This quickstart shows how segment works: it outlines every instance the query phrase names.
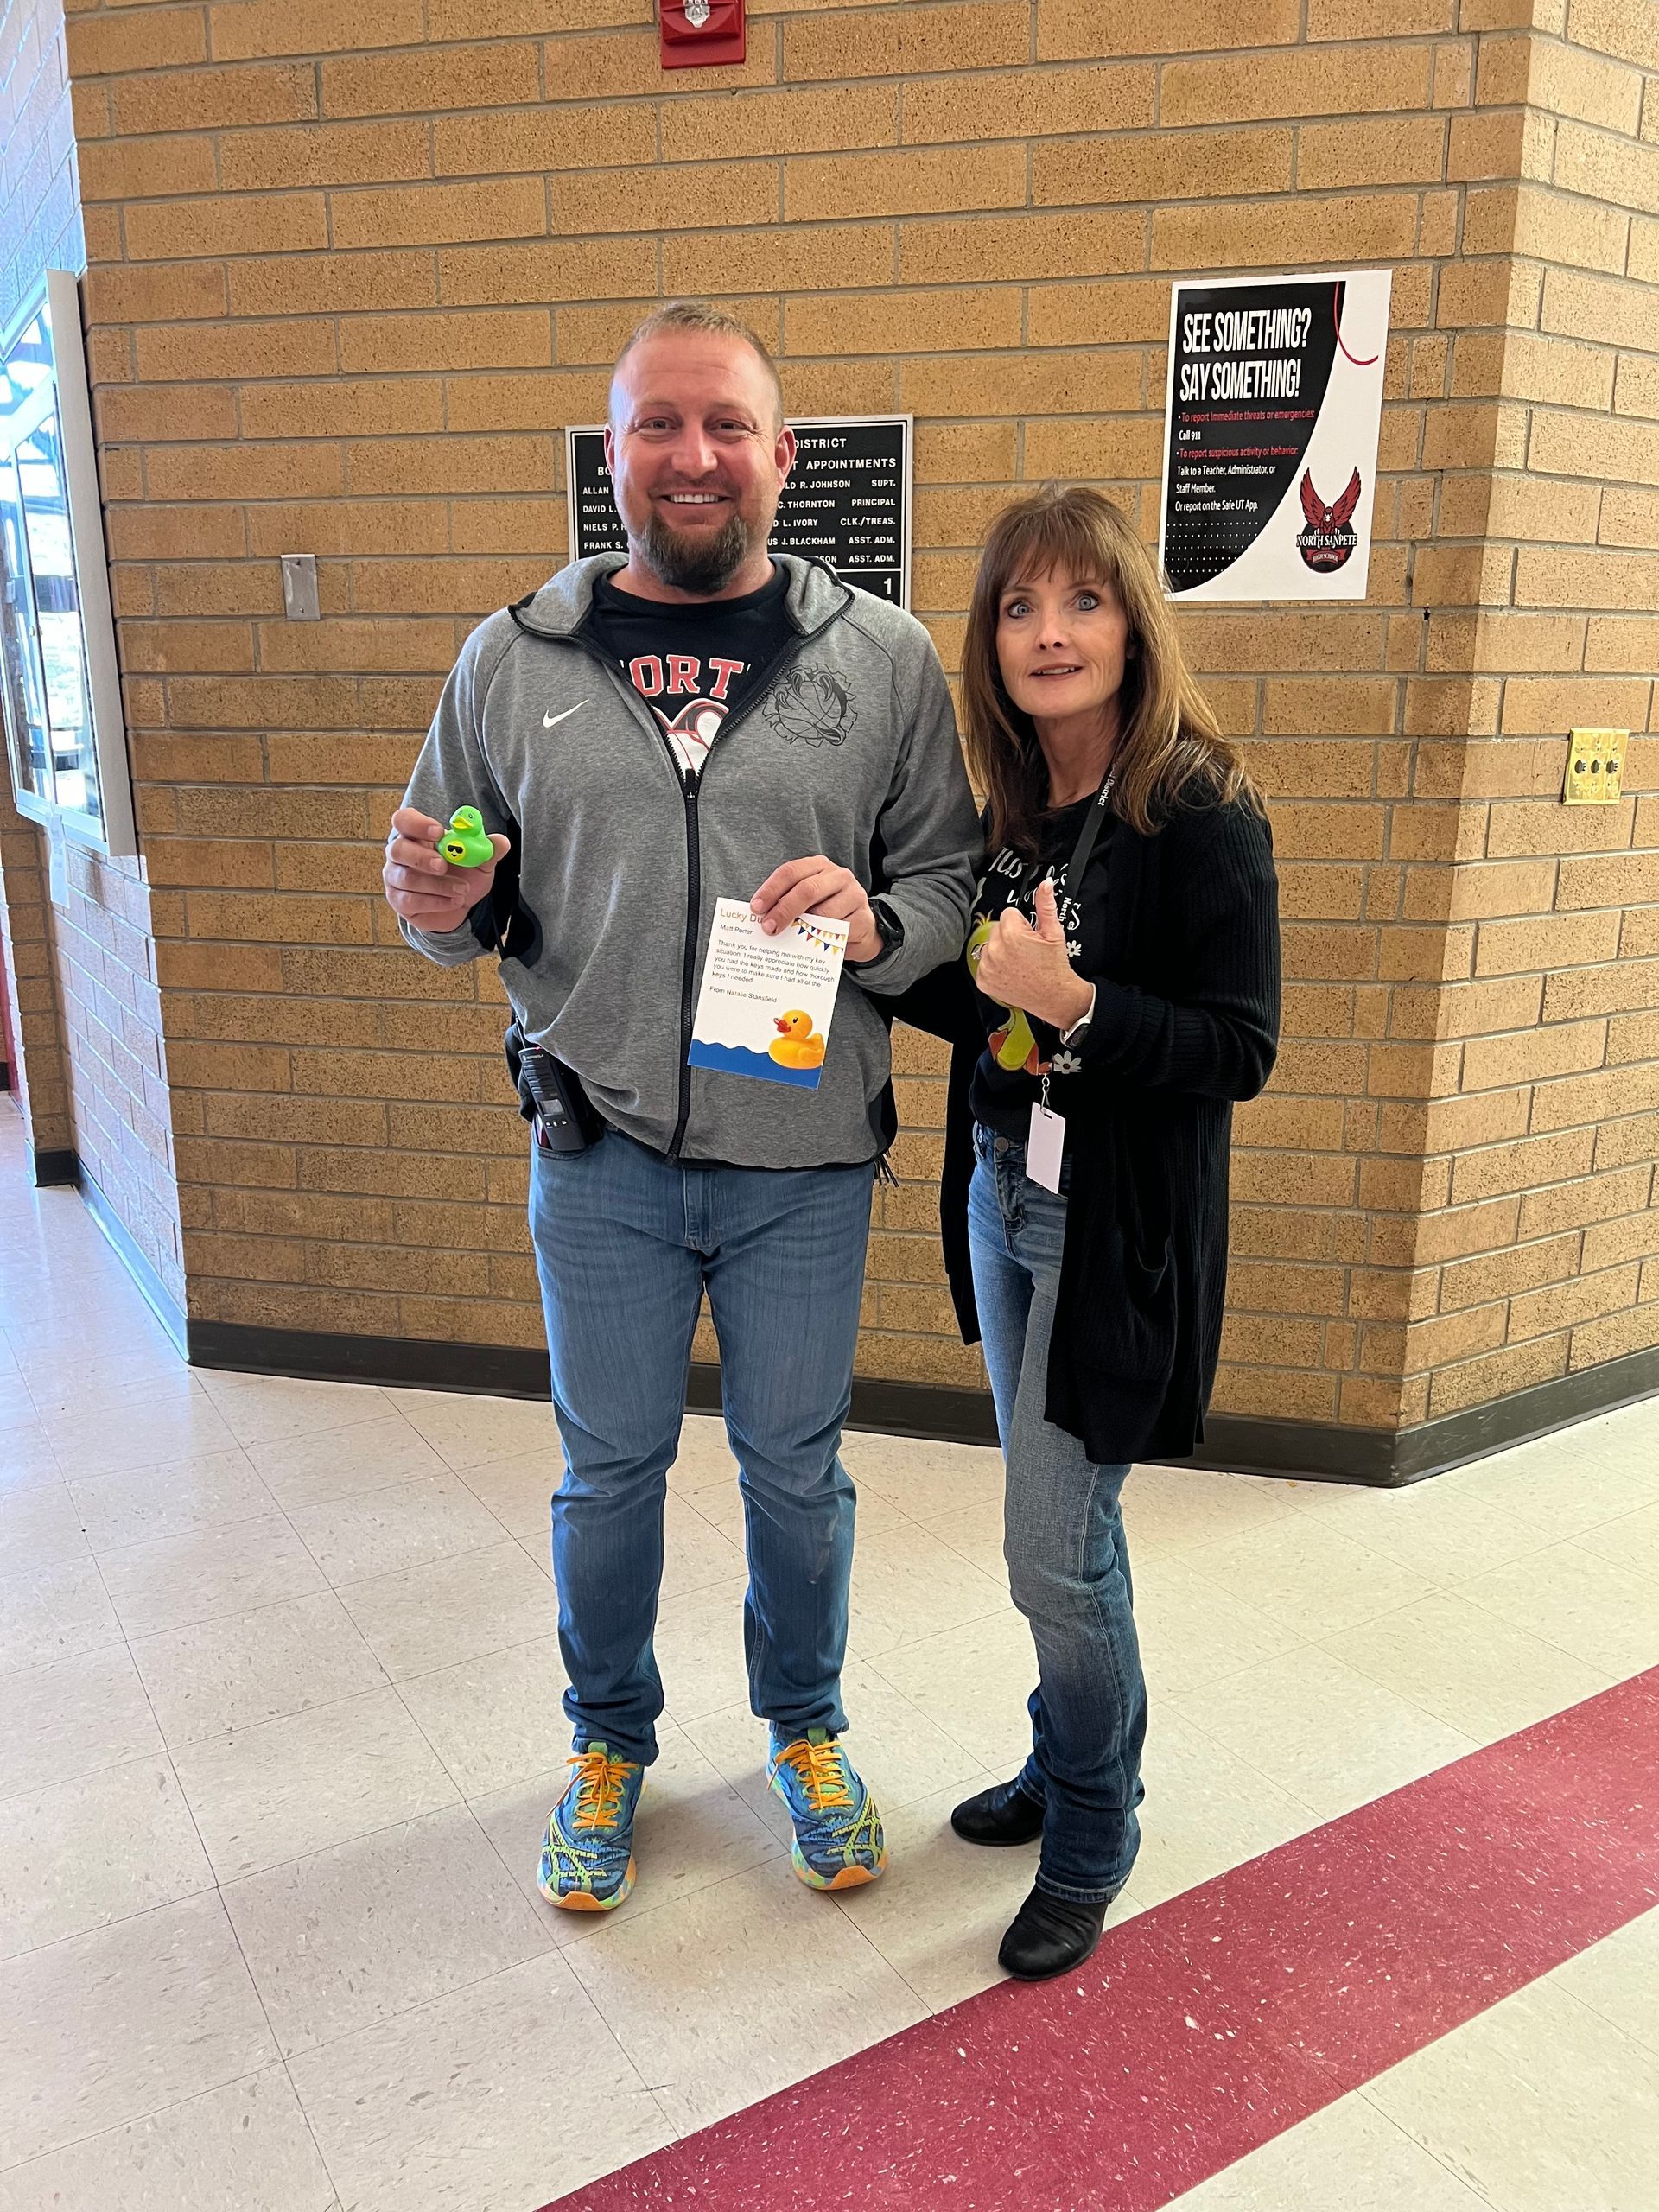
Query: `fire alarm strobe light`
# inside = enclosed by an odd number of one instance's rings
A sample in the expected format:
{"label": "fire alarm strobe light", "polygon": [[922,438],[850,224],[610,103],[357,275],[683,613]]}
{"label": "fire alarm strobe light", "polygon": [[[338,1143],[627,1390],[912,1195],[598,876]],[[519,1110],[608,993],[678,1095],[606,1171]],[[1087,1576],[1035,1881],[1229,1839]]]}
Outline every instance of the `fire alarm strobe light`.
{"label": "fire alarm strobe light", "polygon": [[664,68],[740,65],[746,58],[745,0],[660,0],[661,59]]}

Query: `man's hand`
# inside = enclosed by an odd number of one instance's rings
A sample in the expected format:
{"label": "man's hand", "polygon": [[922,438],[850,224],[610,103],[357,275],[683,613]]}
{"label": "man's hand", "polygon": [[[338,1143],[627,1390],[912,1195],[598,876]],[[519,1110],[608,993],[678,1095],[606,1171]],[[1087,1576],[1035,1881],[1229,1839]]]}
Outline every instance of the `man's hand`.
{"label": "man's hand", "polygon": [[850,923],[846,958],[855,963],[874,961],[884,944],[870,909],[868,893],[852,872],[818,855],[786,862],[770,875],[752,898],[751,909],[767,934],[779,934],[806,913]]}
{"label": "man's hand", "polygon": [[1092,989],[1071,969],[1052,882],[1043,881],[1034,893],[1035,929],[1012,907],[1001,913],[981,954],[976,981],[980,992],[998,1004],[1021,1010],[1064,1032],[1081,1020],[1092,1001]]}
{"label": "man's hand", "polygon": [[435,851],[445,825],[407,806],[393,814],[382,877],[386,898],[394,911],[418,928],[438,935],[460,927],[474,907],[490,894],[497,865],[510,848],[510,839],[493,832],[493,861],[472,869],[454,867]]}

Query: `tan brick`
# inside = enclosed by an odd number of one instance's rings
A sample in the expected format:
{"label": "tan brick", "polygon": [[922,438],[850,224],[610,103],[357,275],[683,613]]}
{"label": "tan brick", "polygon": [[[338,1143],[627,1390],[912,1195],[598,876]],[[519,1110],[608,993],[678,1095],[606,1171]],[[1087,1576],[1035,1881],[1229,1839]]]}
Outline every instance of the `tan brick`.
{"label": "tan brick", "polygon": [[1164,340],[1168,330],[1170,291],[1167,280],[1128,277],[1030,287],[1028,294],[1028,341],[1035,346]]}
{"label": "tan brick", "polygon": [[1484,1254],[1443,1268],[1440,1274],[1441,1311],[1447,1312],[1566,1282],[1577,1274],[1581,1241],[1580,1232],[1573,1230],[1554,1237]]}
{"label": "tan brick", "polygon": [[652,162],[656,151],[656,121],[649,110],[597,105],[562,106],[440,118],[433,124],[433,170],[440,177],[610,167]]}
{"label": "tan brick", "polygon": [[442,441],[364,442],[347,449],[351,492],[364,498],[385,495],[427,498],[443,493],[553,491],[557,480],[559,454],[551,437],[497,436],[462,437],[451,435]]}
{"label": "tan brick", "polygon": [[[1523,1192],[1520,1234],[1524,1240],[1636,1212],[1646,1207],[1652,1173],[1651,1165],[1644,1164],[1559,1183],[1550,1188]],[[1581,1140],[1589,1132],[1573,1132]]]}
{"label": "tan brick", "polygon": [[[1045,0],[1039,16],[1039,58],[1061,60],[1108,54],[1163,54],[1206,50],[1217,44],[1217,16],[1198,0],[1171,0],[1154,16],[1126,12],[1117,16],[1103,13],[1090,0]],[[1226,20],[1227,42],[1245,50],[1290,43],[1298,36],[1300,13],[1294,0],[1242,0]],[[1270,66],[1276,71],[1287,57],[1274,54]]]}
{"label": "tan brick", "polygon": [[990,423],[920,425],[916,427],[914,463],[918,484],[986,480],[1009,483],[1014,474],[1016,429],[1013,423]]}
{"label": "tan brick", "polygon": [[73,15],[65,28],[69,74],[76,79],[133,71],[156,71],[205,60],[207,57],[206,23],[200,6],[149,8],[130,14],[102,14],[95,17]]}
{"label": "tan brick", "polygon": [[542,236],[548,230],[543,187],[537,179],[505,179],[485,184],[447,183],[367,188],[334,196],[331,210],[335,248],[506,239]]}
{"label": "tan brick", "polygon": [[1244,57],[1169,61],[1161,72],[1160,118],[1164,126],[1306,116],[1319,117],[1356,110],[1390,114],[1423,108],[1428,105],[1431,54],[1427,47],[1402,44],[1297,48],[1274,56],[1268,67]]}
{"label": "tan brick", "polygon": [[222,267],[188,263],[175,266],[154,264],[126,269],[92,269],[84,279],[87,315],[93,322],[105,324],[217,319],[226,311],[226,279]]}
{"label": "tan brick", "polygon": [[284,63],[269,66],[218,67],[196,73],[171,68],[123,79],[111,86],[113,128],[121,136],[139,136],[156,131],[201,130],[308,120],[316,115],[315,69],[308,63]]}
{"label": "tan brick", "polygon": [[1153,121],[1156,73],[1149,64],[1001,72],[978,81],[958,76],[908,83],[903,87],[903,139],[906,143],[990,140],[1144,128]]}
{"label": "tan brick", "polygon": [[886,214],[907,215],[1020,206],[1027,196],[1027,153],[1022,144],[1003,146],[904,149],[897,152],[850,154],[791,159],[784,163],[784,213],[786,222],[816,221]]}
{"label": "tan brick", "polygon": [[1618,916],[1611,912],[1581,915],[1560,915],[1512,921],[1489,921],[1481,923],[1476,955],[1476,973],[1482,976],[1537,969],[1557,970],[1613,959],[1618,955]]}
{"label": "tan brick", "polygon": [[[893,226],[887,223],[804,227],[759,226],[748,231],[671,237],[662,245],[663,289],[671,295],[731,296],[771,288],[782,291],[863,289],[891,281],[893,272]],[[953,281],[954,269],[942,279],[923,269],[901,271],[906,282]],[[613,282],[603,286],[601,296],[617,296],[627,288]],[[654,289],[654,277],[643,289]]]}
{"label": "tan brick", "polygon": [[229,272],[231,312],[236,315],[339,312],[365,314],[385,309],[432,307],[437,301],[437,276],[430,251],[406,249],[381,252],[372,251],[332,254],[324,259],[282,257],[232,262]]}
{"label": "tan brick", "polygon": [[238,132],[225,137],[219,152],[220,181],[226,190],[264,190],[300,186],[346,185],[423,177],[431,173],[431,160],[426,125],[417,121],[329,124],[307,127],[287,124],[278,129]]}
{"label": "tan brick", "polygon": [[[638,30],[581,35],[566,29],[544,43],[547,93],[550,99],[611,98],[631,95],[671,97],[677,108],[682,101],[776,84],[775,41],[769,26],[766,36],[752,38],[745,63],[666,73],[661,67],[658,37]],[[652,19],[648,0],[639,0],[629,21],[643,26]],[[547,28],[544,10],[542,21],[524,26],[538,33]],[[454,0],[458,16],[467,12],[467,0]],[[568,26],[572,20],[571,10],[563,10],[560,21]],[[457,36],[476,39],[471,28],[457,32]],[[436,99],[429,104],[439,107],[447,104]]]}
{"label": "tan brick", "polygon": [[190,325],[139,329],[134,335],[139,377],[149,382],[266,377],[330,376],[337,365],[334,324],[316,318],[272,322],[230,322],[209,327]]}
{"label": "tan brick", "polygon": [[551,370],[522,374],[472,375],[449,383],[448,400],[448,428],[456,432],[524,429],[562,429],[566,423],[603,420],[609,383],[607,370]]}
{"label": "tan brick", "polygon": [[1610,1022],[1607,1056],[1610,1064],[1620,1064],[1634,1060],[1659,1060],[1659,1012],[1645,1011],[1639,1014],[1618,1016]]}
{"label": "tan brick", "polygon": [[899,233],[899,280],[909,283],[1011,281],[1106,275],[1144,267],[1145,222],[1141,215],[1113,212],[1096,214],[1039,214],[944,221],[917,220],[906,224]]}
{"label": "tan brick", "polygon": [[831,91],[760,91],[683,99],[664,116],[664,157],[670,161],[692,157],[700,162],[810,154],[854,149],[893,147],[898,143],[898,108],[893,87],[848,86]]}
{"label": "tan brick", "polygon": [[213,60],[219,62],[286,54],[311,55],[366,47],[419,46],[426,36],[421,0],[359,0],[347,10],[328,0],[234,0],[234,4],[216,4],[209,10]]}
{"label": "tan brick", "polygon": [[1512,331],[1503,335],[1467,333],[1459,341],[1452,388],[1456,397],[1479,397],[1500,394],[1521,399],[1606,408],[1611,404],[1614,359],[1610,352],[1556,337],[1536,337]]}
{"label": "tan brick", "polygon": [[216,181],[213,144],[199,138],[157,137],[90,143],[79,147],[78,166],[83,196],[87,201],[122,201],[154,196],[212,191]]}
{"label": "tan brick", "polygon": [[1046,353],[1025,353],[1006,356],[909,359],[901,364],[900,387],[905,407],[921,416],[971,416],[981,411],[988,384],[996,391],[1001,406],[1009,414],[1090,413],[1135,405],[1141,386],[1139,360],[1134,353],[1065,352]]}
{"label": "tan brick", "polygon": [[1427,1412],[1435,1418],[1508,1395],[1562,1374],[1566,1369],[1569,1338],[1565,1332],[1525,1344],[1508,1347],[1458,1364],[1436,1374],[1432,1379]]}
{"label": "tan brick", "polygon": [[1161,424],[1143,416],[1124,415],[1104,419],[1032,421],[1027,424],[1025,444],[1025,470],[1027,479],[1055,478],[1116,484],[1137,478],[1150,482],[1160,472],[1162,442]]}
{"label": "tan brick", "polygon": [[1164,137],[1151,133],[1039,142],[1033,149],[1033,203],[1037,206],[1079,205],[1211,197],[1219,193],[1274,192],[1290,188],[1295,137],[1290,130],[1257,130],[1189,131]]}
{"label": "tan brick", "polygon": [[1659,1305],[1646,1304],[1630,1313],[1613,1314],[1574,1330],[1571,1341],[1571,1366],[1573,1371],[1637,1351],[1648,1349],[1659,1340]]}
{"label": "tan brick", "polygon": [[328,244],[325,203],[319,194],[267,194],[253,198],[220,196],[137,205],[126,209],[124,219],[130,254],[134,260],[169,260],[237,254],[322,252]]}
{"label": "tan brick", "polygon": [[1560,864],[1555,906],[1564,909],[1618,906],[1659,902],[1659,851],[1565,860]]}
{"label": "tan brick", "polygon": [[112,442],[124,440],[167,442],[236,437],[238,427],[235,394],[221,386],[156,389],[129,387],[105,388],[95,395],[94,416],[100,438]]}
{"label": "tan brick", "polygon": [[[245,387],[240,400],[244,435],[254,438],[335,438],[438,431],[443,428],[443,392],[439,379],[410,378],[370,381],[336,381],[328,385],[287,384]],[[324,613],[338,611],[325,603]]]}
{"label": "tan brick", "polygon": [[[251,448],[241,444],[219,446],[181,446],[152,453],[147,467],[152,499],[166,501],[331,496],[342,488],[339,452],[322,447]],[[167,543],[166,551],[181,555],[195,550],[188,541]]]}
{"label": "tan brick", "polygon": [[1540,1084],[1534,1092],[1531,1128],[1538,1133],[1592,1122],[1596,1123],[1659,1108],[1659,1065],[1637,1065]]}
{"label": "tan brick", "polygon": [[1619,208],[1552,192],[1529,182],[1469,191],[1466,202],[1462,251],[1472,255],[1512,252],[1537,260],[1623,273],[1630,219]]}
{"label": "tan brick", "polygon": [[1649,698],[1645,681],[1588,677],[1580,678],[1517,678],[1506,684],[1503,717],[1503,730],[1527,733],[1567,730],[1576,727],[1638,727]]}
{"label": "tan brick", "polygon": [[1605,130],[1564,119],[1557,127],[1554,181],[1559,188],[1622,209],[1627,207],[1650,213],[1659,212],[1659,147],[1637,146]]}
{"label": "tan brick", "polygon": [[1659,1217],[1649,1205],[1623,1218],[1611,1219],[1594,1224],[1584,1230],[1582,1268],[1586,1274],[1593,1269],[1611,1266],[1632,1258],[1645,1259],[1659,1250]]}
{"label": "tan brick", "polygon": [[832,15],[791,22],[785,27],[784,71],[789,83],[869,76],[894,77],[941,71],[965,71],[1026,62],[1030,54],[1030,10],[1025,0],[978,0],[978,4],[880,10],[861,19],[855,36],[849,36],[845,23]]}
{"label": "tan brick", "polygon": [[[1296,176],[1298,191],[1329,190],[1349,187],[1442,181],[1446,171],[1446,124],[1443,116],[1407,116],[1383,121],[1303,125],[1297,136]],[[1247,181],[1239,189],[1256,188]]]}
{"label": "tan brick", "polygon": [[1650,70],[1659,70],[1659,28],[1641,0],[1573,0],[1568,23],[1573,42]]}
{"label": "tan brick", "polygon": [[537,53],[536,46],[480,43],[425,53],[397,52],[324,60],[320,67],[323,111],[332,116],[351,117],[499,106],[510,103],[537,103],[541,98]]}
{"label": "tan brick", "polygon": [[986,287],[967,293],[952,290],[932,292],[889,291],[866,296],[840,294],[830,298],[791,298],[787,309],[787,353],[793,354],[848,354],[1013,347],[1020,343],[1021,302],[1018,289]]}
{"label": "tan brick", "polygon": [[450,314],[424,320],[402,315],[347,317],[340,327],[340,367],[349,374],[531,365],[550,363],[552,358],[551,318],[544,309]]}
{"label": "tan brick", "polygon": [[1322,260],[1333,257],[1368,260],[1408,257],[1415,243],[1418,209],[1415,194],[1377,192],[1373,194],[1302,198],[1280,202],[1245,202],[1154,210],[1151,263],[1154,268],[1249,267]]}

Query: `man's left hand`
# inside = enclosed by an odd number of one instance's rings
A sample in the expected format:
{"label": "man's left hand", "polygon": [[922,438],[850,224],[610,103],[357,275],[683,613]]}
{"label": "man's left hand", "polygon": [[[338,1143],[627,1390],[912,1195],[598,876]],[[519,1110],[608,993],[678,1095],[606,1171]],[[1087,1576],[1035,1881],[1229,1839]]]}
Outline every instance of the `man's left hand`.
{"label": "man's left hand", "polygon": [[750,907],[767,934],[777,935],[805,914],[849,922],[846,958],[855,963],[873,961],[882,950],[882,940],[871,912],[868,893],[853,873],[819,855],[793,860],[775,869],[753,896]]}

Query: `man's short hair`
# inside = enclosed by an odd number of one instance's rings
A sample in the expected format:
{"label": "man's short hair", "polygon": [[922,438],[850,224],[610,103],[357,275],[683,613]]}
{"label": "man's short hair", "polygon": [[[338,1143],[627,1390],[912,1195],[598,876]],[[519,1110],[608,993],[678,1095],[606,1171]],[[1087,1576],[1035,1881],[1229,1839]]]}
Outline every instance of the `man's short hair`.
{"label": "man's short hair", "polygon": [[676,300],[652,311],[636,327],[617,357],[613,371],[610,410],[613,422],[615,380],[626,359],[642,343],[659,336],[683,331],[718,335],[740,340],[751,347],[764,365],[775,394],[777,427],[781,429],[785,416],[782,383],[769,348],[757,333],[741,319],[710,303],[690,300]]}

